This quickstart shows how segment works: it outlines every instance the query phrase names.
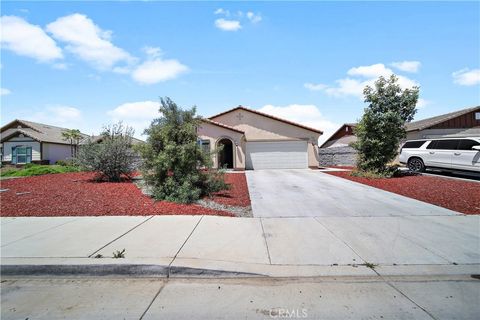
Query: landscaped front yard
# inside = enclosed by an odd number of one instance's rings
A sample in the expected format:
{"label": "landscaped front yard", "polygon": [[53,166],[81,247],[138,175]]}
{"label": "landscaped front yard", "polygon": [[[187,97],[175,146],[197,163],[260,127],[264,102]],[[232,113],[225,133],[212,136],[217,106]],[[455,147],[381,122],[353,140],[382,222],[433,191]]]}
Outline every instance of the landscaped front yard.
{"label": "landscaped front yard", "polygon": [[466,214],[480,214],[480,183],[445,178],[420,175],[408,175],[396,178],[382,179],[369,179],[360,177],[352,176],[350,171],[341,171],[337,172],[326,172],[326,173],[381,189],[415,199],[443,207]]}
{"label": "landscaped front yard", "polygon": [[[95,174],[91,173],[80,172],[73,173],[50,174],[39,176],[5,180],[1,181],[1,216],[94,216],[117,215],[164,215],[168,214],[179,215],[214,215],[233,216],[229,212],[211,209],[196,205],[189,205],[160,201],[156,202],[141,192],[134,183],[129,181],[123,182],[96,182],[92,180]],[[226,182],[231,184],[231,189],[214,196],[211,200],[221,204],[245,207],[250,205],[250,201],[245,177],[243,173],[226,174]]]}

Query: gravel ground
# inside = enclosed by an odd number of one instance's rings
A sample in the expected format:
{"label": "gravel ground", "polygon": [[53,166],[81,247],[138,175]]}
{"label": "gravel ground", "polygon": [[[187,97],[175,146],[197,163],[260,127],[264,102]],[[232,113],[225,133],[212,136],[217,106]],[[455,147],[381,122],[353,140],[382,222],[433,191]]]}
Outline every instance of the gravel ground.
{"label": "gravel ground", "polygon": [[[207,197],[196,202],[198,205],[208,209],[224,212],[228,212],[237,217],[253,217],[248,191],[248,187],[246,182],[245,173],[226,173],[225,178],[226,182],[230,185],[230,189],[213,195],[212,197]],[[151,188],[145,184],[141,176],[133,177],[134,182],[144,195],[150,196],[152,195]]]}
{"label": "gravel ground", "polygon": [[197,201],[197,204],[203,207],[215,210],[225,211],[231,213],[237,217],[253,217],[251,206],[242,207],[238,206],[231,206],[217,203],[213,201],[203,199],[205,200],[201,200]]}
{"label": "gravel ground", "polygon": [[21,178],[1,181],[1,189],[9,189],[0,193],[1,198],[0,205],[1,216],[101,216],[114,215],[213,215],[234,216],[230,212],[215,210],[194,204],[188,205],[162,201],[155,201],[143,194],[132,181],[118,182],[93,182],[94,173],[76,173],[53,174],[31,177]]}

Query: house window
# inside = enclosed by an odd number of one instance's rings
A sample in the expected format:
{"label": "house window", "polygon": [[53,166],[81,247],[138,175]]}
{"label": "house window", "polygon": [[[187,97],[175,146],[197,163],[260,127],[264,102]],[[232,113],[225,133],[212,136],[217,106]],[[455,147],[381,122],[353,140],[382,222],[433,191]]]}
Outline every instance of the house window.
{"label": "house window", "polygon": [[475,114],[475,118],[476,120],[480,120],[480,112],[476,112]]}
{"label": "house window", "polygon": [[32,147],[20,146],[16,146],[12,148],[12,163],[15,164],[22,164],[31,163],[32,159]]}
{"label": "house window", "polygon": [[201,148],[203,152],[208,153],[210,152],[210,140],[201,140],[200,143]]}

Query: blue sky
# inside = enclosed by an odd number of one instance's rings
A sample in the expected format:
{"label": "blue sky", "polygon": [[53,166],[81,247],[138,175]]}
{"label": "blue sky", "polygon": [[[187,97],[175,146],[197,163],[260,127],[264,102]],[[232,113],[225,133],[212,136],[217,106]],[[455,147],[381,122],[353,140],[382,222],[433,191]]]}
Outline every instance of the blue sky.
{"label": "blue sky", "polygon": [[240,104],[323,129],[328,137],[341,123],[356,121],[361,116],[364,106],[361,95],[362,88],[380,75],[397,74],[403,86],[421,85],[418,119],[480,104],[480,2],[453,3],[331,2],[199,2],[93,2],[2,2],[1,75],[1,124],[19,118],[80,129],[86,133],[98,133],[102,125],[120,120],[135,127],[138,136],[155,115],[159,96],[169,96],[181,106],[197,105],[199,114],[209,116]]}

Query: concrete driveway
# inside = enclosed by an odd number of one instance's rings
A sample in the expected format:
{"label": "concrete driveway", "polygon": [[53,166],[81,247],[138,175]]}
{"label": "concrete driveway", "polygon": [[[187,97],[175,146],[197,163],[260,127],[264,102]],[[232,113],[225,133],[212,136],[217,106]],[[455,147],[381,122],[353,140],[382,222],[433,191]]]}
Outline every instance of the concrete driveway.
{"label": "concrete driveway", "polygon": [[246,172],[247,179],[254,217],[310,217],[333,216],[337,217],[360,216],[406,216],[429,215],[456,215],[460,213],[450,210],[351,181],[313,170],[290,169],[292,170],[262,170]]}

